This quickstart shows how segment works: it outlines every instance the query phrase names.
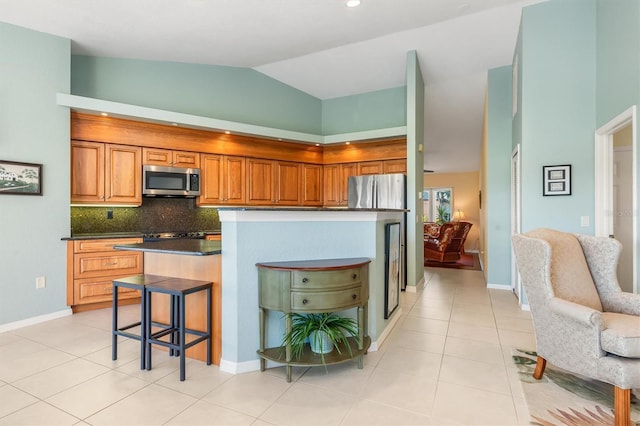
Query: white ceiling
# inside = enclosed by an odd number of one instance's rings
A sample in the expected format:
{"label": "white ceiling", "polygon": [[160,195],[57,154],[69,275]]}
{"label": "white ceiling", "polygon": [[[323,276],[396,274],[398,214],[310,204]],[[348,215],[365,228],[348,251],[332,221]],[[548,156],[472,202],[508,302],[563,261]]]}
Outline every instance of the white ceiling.
{"label": "white ceiling", "polygon": [[522,7],[545,0],[363,0],[360,7],[349,9],[339,0],[0,0],[0,21],[72,39],[72,52],[76,54],[249,67],[321,99],[326,99],[401,86],[405,84],[406,53],[412,50],[417,51],[426,87],[425,118],[425,168],[441,172],[478,171],[487,69],[511,64]]}

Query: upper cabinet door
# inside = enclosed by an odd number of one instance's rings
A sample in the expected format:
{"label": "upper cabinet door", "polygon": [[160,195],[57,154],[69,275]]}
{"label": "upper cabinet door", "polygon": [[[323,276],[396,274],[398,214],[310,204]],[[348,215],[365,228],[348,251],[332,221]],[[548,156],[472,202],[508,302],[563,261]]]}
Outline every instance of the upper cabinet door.
{"label": "upper cabinet door", "polygon": [[275,164],[276,187],[275,189],[276,197],[275,201],[277,205],[301,205],[301,168],[300,163],[276,161]]}
{"label": "upper cabinet door", "polygon": [[399,159],[395,160],[384,160],[384,174],[405,173],[406,175],[407,165],[406,159]]}
{"label": "upper cabinet door", "polygon": [[358,175],[364,175],[383,174],[384,168],[383,161],[372,161],[368,162],[364,162],[358,163]]}
{"label": "upper cabinet door", "polygon": [[301,186],[302,196],[302,205],[309,206],[322,206],[323,200],[323,168],[321,165],[307,164],[303,164],[302,167]]}
{"label": "upper cabinet door", "polygon": [[141,148],[130,146],[107,144],[105,148],[105,201],[108,203],[119,203],[140,205],[142,202],[142,173]]}
{"label": "upper cabinet door", "polygon": [[72,203],[95,203],[104,201],[104,169],[105,145],[102,143],[79,141],[71,141],[71,182],[70,195]]}
{"label": "upper cabinet door", "polygon": [[200,153],[181,151],[172,151],[172,164],[174,167],[193,168],[200,168]]}
{"label": "upper cabinet door", "polygon": [[201,187],[201,194],[198,201],[200,205],[217,205],[223,203],[223,155],[207,154],[202,154],[201,162],[202,166],[201,173],[201,178],[202,182]]}
{"label": "upper cabinet door", "polygon": [[323,197],[325,206],[336,206],[340,205],[341,193],[340,188],[341,172],[339,164],[333,164],[323,166]]}
{"label": "upper cabinet door", "polygon": [[224,156],[224,185],[225,203],[230,204],[239,205],[246,204],[247,197],[246,192],[246,159],[242,157]]}
{"label": "upper cabinet door", "polygon": [[200,154],[195,152],[181,151],[175,151],[164,149],[145,148],[142,150],[143,160],[143,164],[148,165],[156,165],[189,168],[200,168]]}
{"label": "upper cabinet door", "polygon": [[249,158],[247,161],[247,200],[248,204],[259,205],[268,205],[275,204],[276,198],[274,188],[274,161]]}
{"label": "upper cabinet door", "polygon": [[202,170],[201,168],[202,190],[199,200],[199,205],[223,205],[228,204],[241,205],[246,203],[245,179],[246,179],[246,158],[212,154],[203,154],[201,158]]}
{"label": "upper cabinet door", "polygon": [[172,163],[172,150],[147,148],[145,147],[142,152],[143,156],[143,164],[148,165],[153,165],[170,166]]}

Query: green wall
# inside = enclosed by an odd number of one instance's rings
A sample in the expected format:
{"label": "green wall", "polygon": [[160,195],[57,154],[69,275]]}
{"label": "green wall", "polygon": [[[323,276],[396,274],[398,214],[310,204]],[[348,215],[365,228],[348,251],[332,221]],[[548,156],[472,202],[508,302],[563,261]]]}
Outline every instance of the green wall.
{"label": "green wall", "polygon": [[322,101],[322,135],[329,135],[376,129],[397,127],[406,125],[407,117],[407,90],[405,86],[361,94],[325,100]]}
{"label": "green wall", "polygon": [[[2,239],[0,253],[0,325],[49,314],[53,315],[66,313],[66,258],[65,243],[59,239],[68,235],[69,225],[69,110],[56,105],[56,93],[70,91],[70,44],[69,40],[5,24],[0,22],[0,155],[0,160],[39,163],[43,165],[43,196],[0,195],[0,233]],[[35,279],[39,276],[46,276],[46,289],[35,289]]]}
{"label": "green wall", "polygon": [[78,56],[72,57],[72,78],[71,93],[75,95],[224,120],[307,133],[322,134],[321,122],[322,106],[320,100],[251,69],[245,68],[100,57]]}
{"label": "green wall", "polygon": [[[523,232],[540,227],[549,227],[571,232],[593,234],[594,204],[594,139],[596,108],[596,0],[555,0],[534,5],[524,9],[521,26],[522,43],[519,47],[520,92],[521,135],[515,135],[514,140],[521,140],[522,156],[522,228]],[[542,196],[542,166],[547,165],[572,165],[572,196]],[[580,216],[590,216],[590,227],[580,227]]]}
{"label": "green wall", "polygon": [[406,90],[407,96],[407,207],[410,211],[407,215],[406,231],[407,237],[406,243],[407,251],[407,286],[415,286],[424,279],[424,254],[422,217],[424,213],[422,196],[424,184],[423,180],[424,160],[423,150],[424,144],[424,121],[425,85],[416,51],[409,51],[407,55],[407,86]]}
{"label": "green wall", "polygon": [[596,127],[600,127],[631,106],[640,104],[640,0],[599,0],[597,4],[597,60],[596,64],[597,84],[597,113]]}
{"label": "green wall", "polygon": [[512,90],[512,66],[505,66],[488,71],[487,119],[490,124],[487,130],[487,160],[485,174],[488,190],[483,201],[483,209],[487,210],[486,216],[487,254],[487,267],[486,276],[488,284],[494,286],[511,286],[511,274],[510,209],[510,192],[512,140],[511,112]]}

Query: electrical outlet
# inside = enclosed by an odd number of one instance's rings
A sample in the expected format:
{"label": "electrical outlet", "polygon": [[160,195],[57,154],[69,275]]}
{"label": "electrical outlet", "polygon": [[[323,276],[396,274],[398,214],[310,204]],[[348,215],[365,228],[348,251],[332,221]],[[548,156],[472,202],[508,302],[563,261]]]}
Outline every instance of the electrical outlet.
{"label": "electrical outlet", "polygon": [[590,217],[588,216],[581,216],[581,227],[589,227],[590,225]]}
{"label": "electrical outlet", "polygon": [[113,219],[113,211],[111,210],[107,210],[107,219]]}
{"label": "electrical outlet", "polygon": [[36,288],[38,289],[42,289],[46,287],[46,280],[45,276],[39,276],[41,277],[36,277]]}

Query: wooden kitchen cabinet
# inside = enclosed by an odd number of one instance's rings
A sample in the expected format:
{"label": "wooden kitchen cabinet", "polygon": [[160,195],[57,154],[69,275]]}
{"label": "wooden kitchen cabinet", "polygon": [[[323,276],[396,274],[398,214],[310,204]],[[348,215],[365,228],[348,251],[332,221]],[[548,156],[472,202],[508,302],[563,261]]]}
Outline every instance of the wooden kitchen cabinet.
{"label": "wooden kitchen cabinet", "polygon": [[348,198],[348,177],[357,175],[357,163],[344,163],[342,164],[336,164],[326,165],[323,167],[324,181],[324,206],[347,206]]}
{"label": "wooden kitchen cabinet", "polygon": [[199,205],[241,205],[246,204],[247,197],[245,184],[246,178],[246,158],[240,157],[212,154],[201,154],[201,177],[202,181],[201,190],[201,194],[198,200]]}
{"label": "wooden kitchen cabinet", "polygon": [[358,163],[358,171],[357,175],[366,175],[383,174],[384,170],[384,161],[368,161],[366,162],[362,162]]}
{"label": "wooden kitchen cabinet", "polygon": [[301,178],[302,180],[301,185],[302,191],[301,200],[303,206],[322,206],[323,202],[323,168],[321,165],[309,164],[301,164]]}
{"label": "wooden kitchen cabinet", "polygon": [[[143,257],[141,252],[113,250],[113,246],[117,244],[130,244],[143,242],[141,238],[115,238],[113,239],[95,239],[67,241],[67,305],[71,306],[75,312],[90,309],[111,306],[112,300],[112,280],[123,277],[143,273]],[[140,298],[139,292],[131,289],[121,288],[118,293],[120,300]]]}
{"label": "wooden kitchen cabinet", "polygon": [[301,163],[247,158],[247,204],[252,205],[266,205],[289,206],[301,205],[301,192],[300,188],[301,176]]}
{"label": "wooden kitchen cabinet", "polygon": [[142,154],[143,156],[143,164],[148,165],[157,165],[177,167],[188,168],[200,168],[200,154],[196,152],[180,151],[176,151],[163,149],[143,148]]}
{"label": "wooden kitchen cabinet", "polygon": [[71,202],[81,204],[114,204],[141,205],[142,201],[141,147],[99,143],[73,140],[71,144]]}
{"label": "wooden kitchen cabinet", "polygon": [[397,159],[393,160],[385,160],[383,166],[383,173],[386,174],[402,173],[406,174],[407,170],[407,164],[406,159]]}

